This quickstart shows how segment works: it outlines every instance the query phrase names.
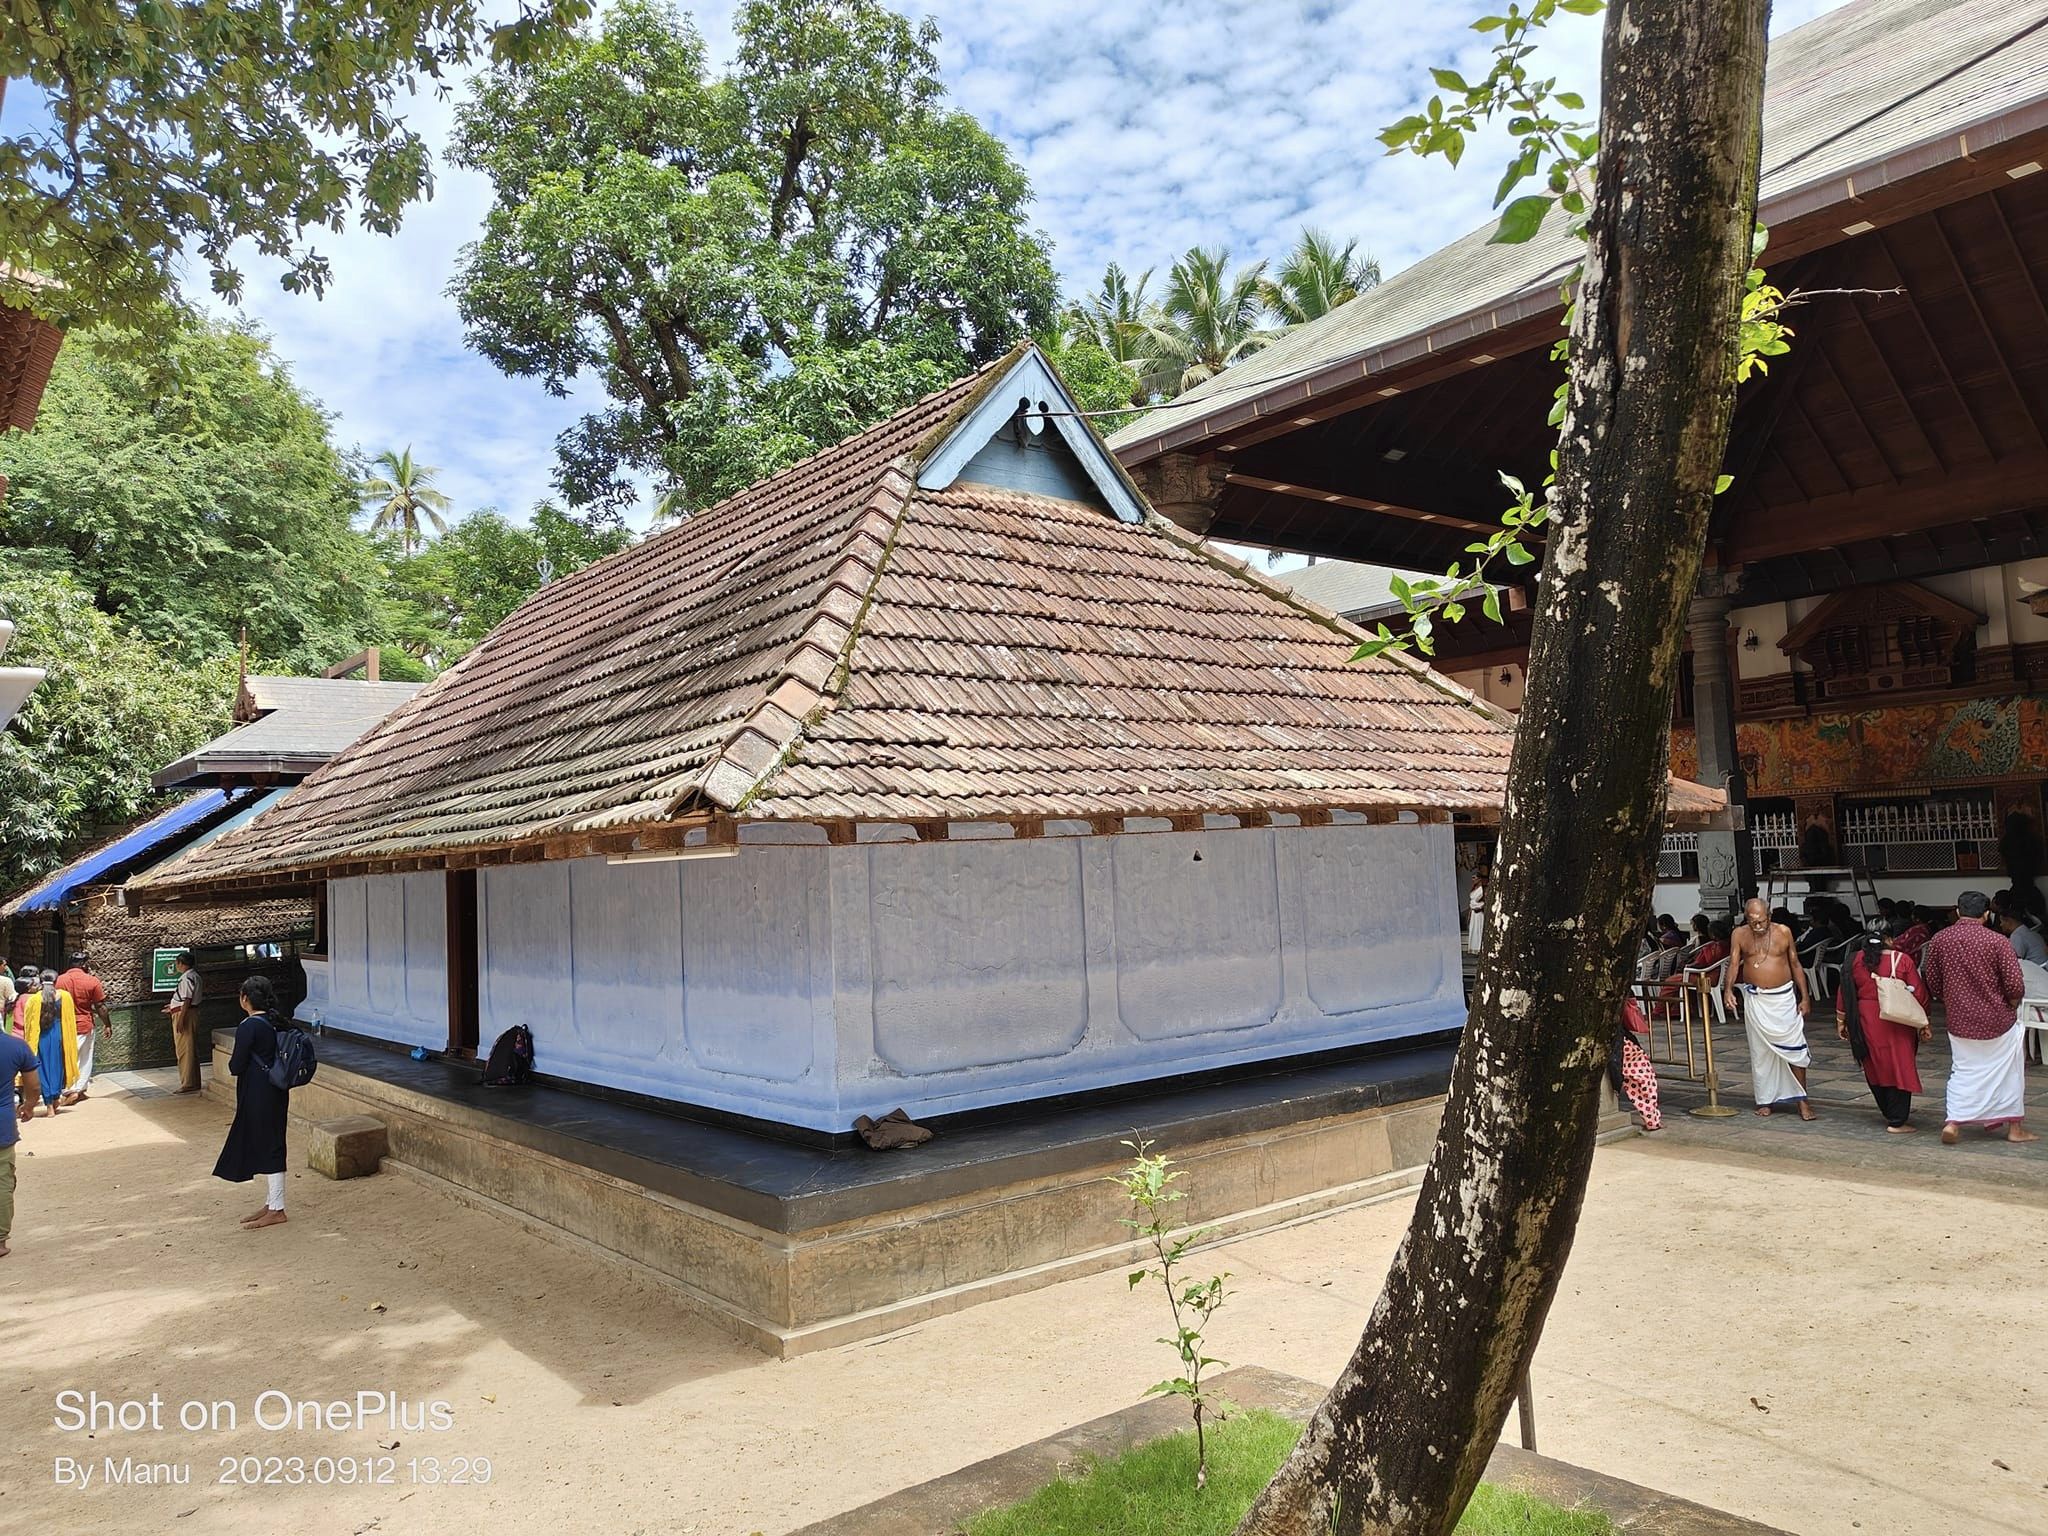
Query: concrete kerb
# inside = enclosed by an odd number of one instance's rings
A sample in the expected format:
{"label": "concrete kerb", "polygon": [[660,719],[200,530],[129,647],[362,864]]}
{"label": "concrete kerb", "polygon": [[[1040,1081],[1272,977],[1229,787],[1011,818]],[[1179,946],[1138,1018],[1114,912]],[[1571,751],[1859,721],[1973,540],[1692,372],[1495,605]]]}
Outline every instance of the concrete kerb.
{"label": "concrete kerb", "polygon": [[[1187,1408],[1181,1400],[1154,1398],[791,1532],[789,1536],[951,1536],[977,1515],[1018,1502],[1060,1476],[1080,1472],[1089,1459],[1110,1456],[1187,1428]],[[1790,1536],[1781,1530],[1502,1444],[1490,1460],[1485,1480],[1522,1491],[1561,1507],[1599,1509],[1622,1531],[1669,1536]],[[1309,1381],[1259,1367],[1240,1367],[1214,1377],[1215,1391],[1238,1408],[1264,1408],[1304,1422],[1321,1400],[1325,1389]]]}

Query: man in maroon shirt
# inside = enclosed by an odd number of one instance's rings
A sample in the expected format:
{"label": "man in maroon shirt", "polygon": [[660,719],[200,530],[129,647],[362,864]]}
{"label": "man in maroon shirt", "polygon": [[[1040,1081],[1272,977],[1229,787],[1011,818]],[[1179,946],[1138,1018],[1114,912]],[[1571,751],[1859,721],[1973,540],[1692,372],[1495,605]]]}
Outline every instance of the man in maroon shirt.
{"label": "man in maroon shirt", "polygon": [[2004,1129],[2009,1142],[2029,1142],[2039,1138],[2024,1128],[2025,1063],[2020,1030],[2016,1029],[2017,1006],[2025,994],[2025,978],[2010,942],[1986,923],[1990,900],[1983,892],[1965,891],[1957,898],[1958,921],[1928,940],[1920,960],[1923,977],[1935,998],[1944,1005],[1952,1057],[1942,1142],[1954,1146],[1965,1123]]}
{"label": "man in maroon shirt", "polygon": [[67,1106],[87,1097],[91,1078],[95,1030],[109,1031],[111,1026],[107,996],[103,983],[91,972],[89,958],[81,951],[70,955],[70,968],[57,978],[56,989],[70,994],[74,1001],[78,1039],[78,1077],[59,1102]]}

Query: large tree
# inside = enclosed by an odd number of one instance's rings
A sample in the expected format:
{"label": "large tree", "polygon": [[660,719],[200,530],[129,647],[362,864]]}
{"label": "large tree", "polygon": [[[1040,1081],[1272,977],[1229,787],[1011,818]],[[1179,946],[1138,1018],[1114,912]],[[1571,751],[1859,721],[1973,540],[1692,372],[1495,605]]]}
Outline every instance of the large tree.
{"label": "large tree", "polygon": [[1356,237],[1339,245],[1334,237],[1312,227],[1305,227],[1266,285],[1266,305],[1284,325],[1291,327],[1317,319],[1378,284],[1381,277],[1379,262],[1369,255],[1359,255]]}
{"label": "large tree", "polygon": [[48,675],[0,738],[0,890],[15,890],[53,869],[95,833],[130,822],[156,802],[149,774],[227,728],[236,677],[234,657],[228,651],[198,665],[151,643],[98,609],[82,585],[63,575],[24,577],[13,568],[0,572],[0,612],[19,626],[6,661],[45,668]]}
{"label": "large tree", "polygon": [[0,523],[10,576],[39,572],[74,576],[101,608],[174,656],[196,660],[232,651],[245,628],[254,654],[274,665],[313,671],[375,639],[381,574],[373,548],[352,528],[356,496],[318,405],[299,390],[263,338],[246,327],[207,321],[174,309],[153,320],[151,346],[137,346],[134,333],[106,326],[74,335],[57,359],[35,431],[0,433],[0,472],[9,480]]}
{"label": "large tree", "polygon": [[1146,315],[1140,344],[1142,378],[1148,390],[1160,397],[1172,398],[1242,360],[1271,341],[1279,333],[1269,322],[1263,260],[1232,269],[1227,249],[1192,248],[1172,266],[1160,305]]}
{"label": "large tree", "polygon": [[[1649,893],[1666,789],[1670,695],[1733,409],[1742,293],[1751,250],[1768,0],[1629,0],[1607,15],[1596,186],[1570,332],[1571,360],[1543,573],[1479,973],[1437,1144],[1408,1229],[1359,1345],[1300,1442],[1240,1529],[1261,1536],[1449,1533],[1476,1483],[1527,1368],[1570,1250],[1592,1157],[1603,1066],[1619,1009],[1633,933]],[[1583,196],[1565,175],[1552,188],[1559,198]]]}
{"label": "large tree", "polygon": [[1005,148],[968,116],[945,108],[930,23],[913,24],[877,0],[749,0],[736,15],[734,65],[717,75],[691,23],[654,0],[624,0],[590,33],[542,63],[498,69],[482,80],[461,112],[453,154],[492,178],[496,201],[452,284],[473,344],[502,368],[565,394],[580,375],[595,374],[612,401],[562,438],[559,484],[573,503],[623,505],[639,473],[699,506],[884,415],[1049,324],[1056,296],[1047,248],[1026,223],[1027,181]]}
{"label": "large tree", "polygon": [[372,532],[392,532],[398,536],[403,553],[410,557],[424,540],[429,523],[437,534],[446,534],[448,525],[444,515],[453,502],[433,484],[440,472],[438,467],[416,462],[409,444],[402,452],[386,450],[376,456],[367,475],[356,486],[365,508],[372,514]]}
{"label": "large tree", "polygon": [[434,669],[460,658],[546,581],[559,579],[628,545],[632,535],[614,519],[573,516],[546,502],[535,508],[526,526],[513,524],[492,509],[465,516],[415,555],[393,559],[390,576],[391,631],[405,651]]}
{"label": "large tree", "polygon": [[[450,69],[483,57],[524,58],[589,12],[586,0],[541,0],[507,9],[475,0],[287,0],[274,4],[230,4],[215,0],[26,0],[8,7],[0,36],[0,86],[17,126],[0,139],[0,302],[28,305],[65,324],[107,320],[154,326],[183,261],[209,272],[214,291],[233,298],[242,288],[238,242],[282,263],[285,288],[319,292],[329,271],[310,236],[356,223],[382,233],[396,228],[405,207],[432,187],[427,147],[402,119],[408,101]],[[25,271],[58,281],[35,284]]]}

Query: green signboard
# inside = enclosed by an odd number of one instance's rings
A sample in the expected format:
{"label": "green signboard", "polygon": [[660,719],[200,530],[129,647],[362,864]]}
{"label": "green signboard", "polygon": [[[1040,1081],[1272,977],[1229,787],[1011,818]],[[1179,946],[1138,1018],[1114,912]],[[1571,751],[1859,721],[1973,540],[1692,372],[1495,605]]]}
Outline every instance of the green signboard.
{"label": "green signboard", "polygon": [[179,977],[175,965],[176,958],[185,951],[180,948],[158,948],[153,951],[151,971],[153,990],[157,993],[170,993],[176,989]]}

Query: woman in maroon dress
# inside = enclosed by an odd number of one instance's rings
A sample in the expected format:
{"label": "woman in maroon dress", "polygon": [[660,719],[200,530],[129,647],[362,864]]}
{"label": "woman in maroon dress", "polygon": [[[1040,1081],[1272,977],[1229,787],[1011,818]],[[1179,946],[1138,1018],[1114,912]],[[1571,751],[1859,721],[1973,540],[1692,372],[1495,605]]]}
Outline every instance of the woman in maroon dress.
{"label": "woman in maroon dress", "polygon": [[1872,933],[1852,959],[1844,974],[1838,1035],[1849,1042],[1890,1133],[1903,1135],[1918,1129],[1908,1122],[1913,1094],[1922,1090],[1916,1062],[1919,1044],[1931,1038],[1931,1027],[1915,1028],[1885,1020],[1881,1015],[1877,976],[1894,977],[1906,983],[1925,1010],[1931,998],[1912,958],[1883,938]]}

